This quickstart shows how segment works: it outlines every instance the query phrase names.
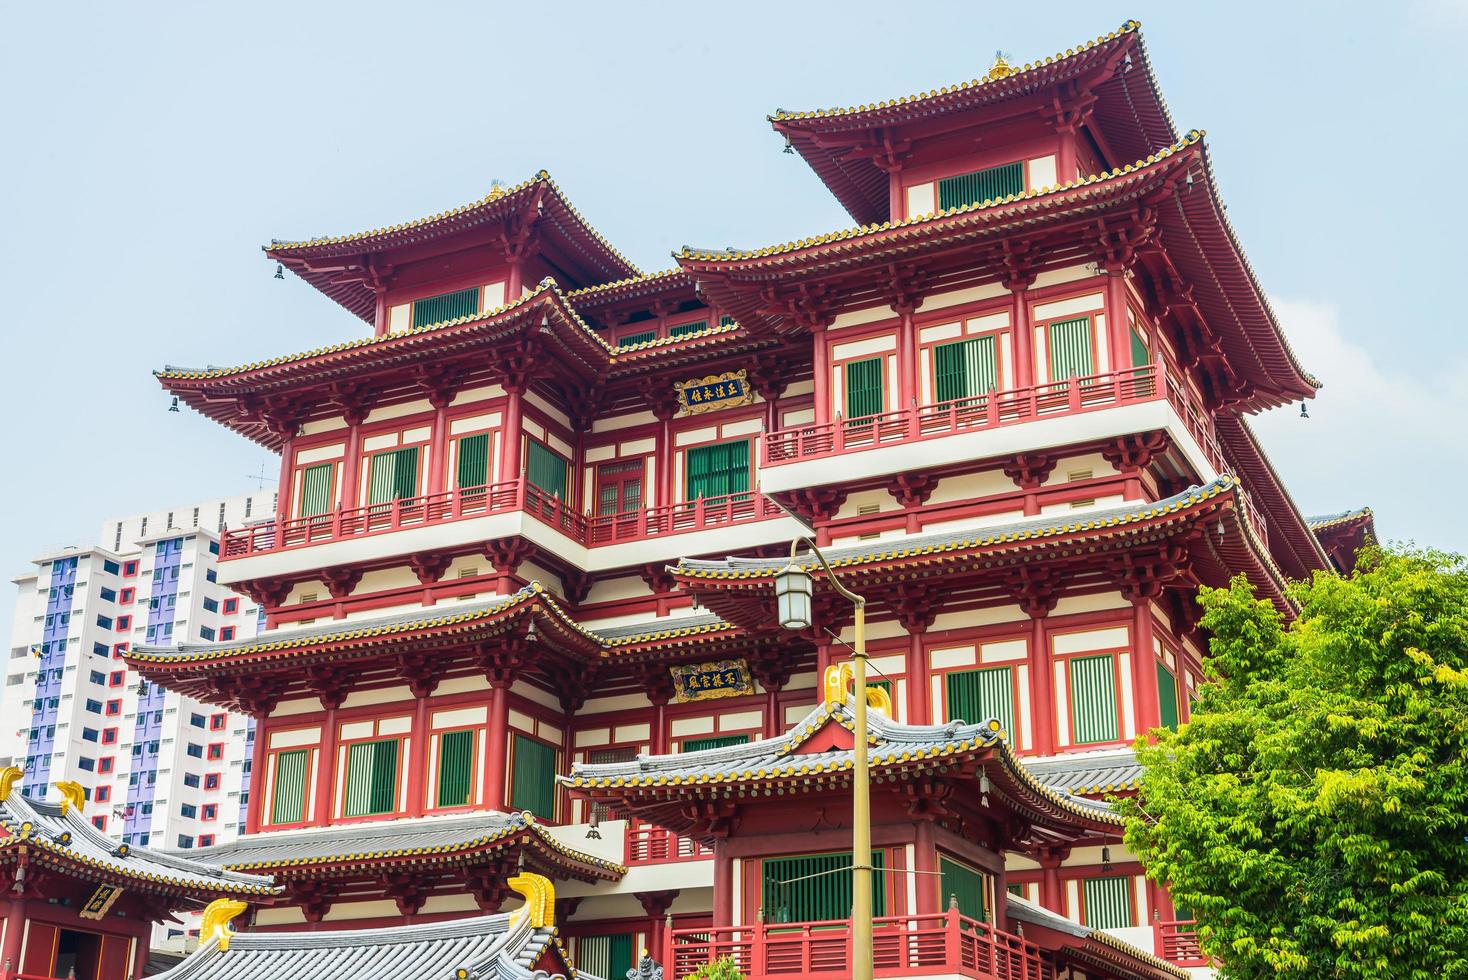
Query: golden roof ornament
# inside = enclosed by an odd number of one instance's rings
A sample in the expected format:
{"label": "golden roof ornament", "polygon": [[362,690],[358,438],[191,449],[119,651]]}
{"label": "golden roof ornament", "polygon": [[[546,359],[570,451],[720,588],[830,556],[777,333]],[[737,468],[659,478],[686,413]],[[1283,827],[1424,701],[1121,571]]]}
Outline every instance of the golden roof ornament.
{"label": "golden roof ornament", "polygon": [[995,59],[986,75],[986,81],[994,81],[1008,77],[1017,72],[1007,61],[1002,52],[996,51]]}
{"label": "golden roof ornament", "polygon": [[53,784],[55,788],[62,796],[61,809],[61,815],[66,815],[69,809],[76,809],[79,813],[83,810],[86,800],[85,790],[79,783],[72,781],[58,781]]}
{"label": "golden roof ornament", "polygon": [[228,950],[233,932],[228,927],[229,922],[245,911],[248,906],[243,902],[226,898],[220,898],[211,902],[202,912],[199,939],[201,945],[215,939],[221,952]]}

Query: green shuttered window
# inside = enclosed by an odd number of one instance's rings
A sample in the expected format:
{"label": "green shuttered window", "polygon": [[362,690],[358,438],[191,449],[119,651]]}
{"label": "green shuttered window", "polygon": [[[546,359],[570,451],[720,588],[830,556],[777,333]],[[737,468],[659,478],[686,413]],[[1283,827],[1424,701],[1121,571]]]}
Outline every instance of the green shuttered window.
{"label": "green shuttered window", "polygon": [[702,497],[716,497],[747,492],[750,487],[750,444],[748,439],[699,447],[688,450],[686,457],[685,499],[692,501]]}
{"label": "green shuttered window", "polygon": [[556,497],[563,502],[567,501],[567,480],[568,466],[567,461],[536,440],[530,439],[528,443],[526,466],[526,474],[528,482],[545,493]]}
{"label": "green shuttered window", "polygon": [[1094,359],[1092,349],[1091,320],[1088,316],[1051,323],[1048,330],[1049,342],[1049,377],[1052,382],[1064,381],[1074,377],[1087,376],[1094,372]]}
{"label": "green shuttered window", "polygon": [[700,738],[686,739],[681,743],[681,752],[686,753],[730,746],[747,744],[750,738],[749,734],[734,734],[732,735],[712,736]]}
{"label": "green shuttered window", "polygon": [[679,337],[703,331],[708,329],[708,320],[698,320],[693,322],[678,324],[669,328],[668,333],[668,337]]}
{"label": "green shuttered window", "polygon": [[270,820],[271,824],[285,824],[301,822],[305,819],[305,786],[309,749],[282,751],[276,757],[275,772]]}
{"label": "green shuttered window", "polygon": [[981,395],[998,388],[994,335],[937,345],[933,350],[936,402],[942,402]]}
{"label": "green shuttered window", "polygon": [[481,487],[489,482],[489,433],[480,433],[460,438],[457,442],[456,451],[456,485],[461,488]]}
{"label": "green shuttered window", "polygon": [[418,472],[419,450],[416,446],[376,454],[371,457],[369,469],[369,504],[381,504],[416,496],[418,491]]}
{"label": "green shuttered window", "polygon": [[[763,860],[762,865],[762,883],[761,900],[766,922],[775,923],[837,920],[849,918],[852,892],[851,853],[837,853]],[[883,852],[873,851],[873,915],[886,915],[886,879]]]}
{"label": "green shuttered window", "polygon": [[943,210],[994,200],[1025,192],[1023,162],[1016,162],[942,179],[938,182],[939,208]]}
{"label": "green shuttered window", "polygon": [[1083,880],[1084,925],[1098,929],[1115,929],[1133,927],[1132,878],[1123,876],[1089,878]]}
{"label": "green shuttered window", "polygon": [[577,971],[611,980],[621,980],[633,967],[633,935],[629,933],[583,936],[578,941],[576,963]]}
{"label": "green shuttered window", "polygon": [[1162,662],[1157,661],[1158,691],[1160,710],[1160,721],[1162,726],[1176,731],[1180,722],[1179,714],[1178,685],[1175,677]]}
{"label": "green shuttered window", "polygon": [[632,334],[624,335],[617,339],[617,348],[624,348],[651,341],[657,339],[657,334],[656,330],[651,330]]}
{"label": "green shuttered window", "polygon": [[472,802],[473,772],[475,730],[448,731],[439,736],[438,776],[436,805],[440,807],[463,806]]}
{"label": "green shuttered window", "polygon": [[1115,661],[1110,653],[1096,656],[1074,657],[1069,662],[1069,672],[1073,741],[1078,744],[1112,741],[1120,737],[1115,678]]}
{"label": "green shuttered window", "polygon": [[516,732],[513,739],[510,803],[515,810],[523,811],[527,810],[540,817],[550,820],[554,819],[555,799],[556,748]]}
{"label": "green shuttered window", "polygon": [[1012,745],[1017,737],[1014,715],[1014,691],[1013,668],[1008,666],[949,672],[946,676],[948,721],[960,719],[971,724],[981,723],[992,718],[999,720]]}
{"label": "green shuttered window", "polygon": [[883,386],[884,358],[875,357],[846,363],[844,372],[846,413],[847,419],[855,419],[880,413],[884,409]]}
{"label": "green shuttered window", "polygon": [[399,742],[396,738],[351,744],[348,749],[345,797],[343,815],[349,817],[389,813],[395,809],[397,785]]}
{"label": "green shuttered window", "polygon": [[1146,366],[1151,360],[1146,342],[1134,327],[1129,331],[1132,367]]}
{"label": "green shuttered window", "polygon": [[478,286],[441,294],[415,301],[412,308],[412,327],[418,327],[473,314],[479,312],[479,298],[480,290]]}
{"label": "green shuttered window", "polygon": [[956,897],[958,910],[961,915],[980,921],[988,921],[986,902],[986,879],[984,874],[964,864],[940,855],[939,866],[941,881],[941,909],[948,910],[950,901]]}
{"label": "green shuttered window", "polygon": [[331,510],[333,483],[333,463],[324,463],[307,467],[302,473],[301,486],[301,496],[299,516],[306,517],[321,515]]}

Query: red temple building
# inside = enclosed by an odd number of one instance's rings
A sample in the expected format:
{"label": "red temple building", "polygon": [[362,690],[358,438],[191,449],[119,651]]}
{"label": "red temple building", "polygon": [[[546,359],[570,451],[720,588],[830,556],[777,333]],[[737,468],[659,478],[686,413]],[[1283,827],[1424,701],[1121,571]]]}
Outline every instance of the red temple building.
{"label": "red temple building", "polygon": [[[1185,722],[1206,654],[1194,591],[1241,575],[1288,613],[1287,580],[1351,567],[1372,530],[1369,510],[1308,523],[1249,428],[1249,415],[1313,396],[1318,383],[1296,360],[1225,214],[1202,133],[1174,128],[1134,21],[1107,35],[1031,65],[996,63],[979,80],[853,109],[775,113],[771,125],[853,216],[853,228],[752,249],[681,248],[670,270],[642,274],[585,220],[546,173],[435,216],[356,234],[268,245],[266,256],[369,324],[359,339],[235,367],[158,373],[176,399],[282,456],[278,514],[223,533],[219,579],[264,605],[268,628],[253,639],[134,648],[127,658],[147,679],[257,719],[246,837],[191,856],[273,876],[285,894],[245,915],[250,936],[293,932],[327,950],[345,932],[483,920],[482,935],[502,936],[522,873],[554,882],[556,940],[582,972],[619,978],[645,947],[681,978],[704,956],[729,950],[756,972],[842,976],[849,962],[820,925],[850,913],[837,882],[852,847],[841,770],[844,694],[827,698],[822,678],[849,655],[851,609],[816,572],[816,624],[795,634],[776,623],[771,579],[795,537],[809,534],[868,605],[870,661],[886,707],[876,744],[887,976],[1156,976],[1202,965],[1186,916],[1125,851],[1104,796],[1133,790],[1140,774],[1128,747],[1139,734]],[[943,950],[921,961],[897,955],[889,937],[904,930]]]}

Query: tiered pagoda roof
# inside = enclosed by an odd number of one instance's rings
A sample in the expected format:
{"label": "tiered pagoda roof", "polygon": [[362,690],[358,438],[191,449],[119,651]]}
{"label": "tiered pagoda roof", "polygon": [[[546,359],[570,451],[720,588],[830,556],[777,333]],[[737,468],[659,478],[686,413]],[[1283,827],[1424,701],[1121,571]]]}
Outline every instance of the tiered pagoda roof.
{"label": "tiered pagoda roof", "polygon": [[1357,509],[1309,518],[1308,523],[1312,532],[1342,573],[1349,573],[1355,568],[1360,550],[1377,542],[1373,511],[1368,506]]}
{"label": "tiered pagoda roof", "polygon": [[221,926],[202,938],[200,947],[175,968],[159,975],[160,980],[360,980],[367,977],[401,980],[547,980],[576,974],[558,940],[552,913],[539,912],[553,897],[548,881],[537,883],[547,894],[513,913],[441,922],[338,931],[234,933]]}
{"label": "tiered pagoda roof", "polygon": [[[54,804],[31,799],[14,788],[22,773],[17,767],[0,768],[0,866],[15,876],[23,866],[34,876],[50,874],[156,895],[175,908],[199,906],[216,897],[227,896],[269,904],[281,890],[270,877],[226,869],[184,856],[122,843],[94,827],[82,814],[84,799],[81,785],[68,782],[56,783],[64,801]],[[16,878],[17,892],[24,889],[23,878]]]}
{"label": "tiered pagoda roof", "polygon": [[1026,924],[1026,937],[1055,953],[1058,967],[1073,963],[1083,971],[1088,968],[1098,968],[1108,976],[1115,973],[1140,980],[1185,980],[1191,976],[1190,972],[1101,930],[1085,926],[1016,895],[1008,894],[1005,899],[1009,918]]}
{"label": "tiered pagoda roof", "polygon": [[1115,31],[1053,56],[1015,68],[999,61],[984,77],[922,93],[854,107],[790,112],[779,110],[769,117],[772,126],[807,161],[857,222],[868,224],[889,220],[888,174],[877,163],[886,153],[915,133],[942,133],[959,117],[985,111],[999,115],[1052,110],[1048,97],[1058,90],[1091,106],[1094,130],[1116,160],[1139,159],[1174,143],[1178,133],[1163,101],[1136,20],[1129,20]]}
{"label": "tiered pagoda roof", "polygon": [[324,827],[250,834],[223,845],[194,851],[202,859],[236,871],[269,871],[278,881],[359,877],[408,868],[419,874],[442,872],[506,858],[555,880],[616,881],[626,874],[625,866],[567,847],[528,813],[485,812],[461,816],[362,822]]}
{"label": "tiered pagoda roof", "polygon": [[[655,823],[683,836],[708,842],[721,834],[717,824],[706,819],[706,802],[762,799],[772,792],[786,796],[848,791],[854,767],[854,749],[848,744],[854,727],[854,702],[849,692],[843,701],[824,700],[782,736],[725,747],[671,755],[641,756],[629,762],[599,764],[577,763],[560,781],[576,796],[612,806],[613,810]],[[985,793],[995,793],[1014,812],[1029,820],[1036,835],[1101,840],[1117,835],[1122,820],[1107,804],[1055,790],[1030,773],[1011,749],[997,720],[970,724],[957,719],[944,725],[914,726],[894,722],[878,709],[869,713],[869,766],[874,789],[920,776],[961,785],[978,794],[981,773],[987,778]]]}
{"label": "tiered pagoda roof", "polygon": [[362,319],[372,322],[376,298],[370,282],[406,257],[423,258],[427,249],[464,239],[467,244],[481,237],[487,243],[501,242],[532,224],[546,238],[572,281],[589,284],[640,276],[641,272],[584,219],[544,169],[530,179],[511,187],[496,186],[481,199],[440,213],[386,227],[342,235],[321,237],[300,241],[274,241],[264,248],[266,255],[284,265]]}
{"label": "tiered pagoda roof", "polygon": [[[1238,480],[1227,475],[1154,502],[1137,502],[1061,516],[1055,515],[833,548],[824,552],[850,588],[866,593],[876,606],[881,604],[881,589],[900,577],[905,586],[941,581],[942,592],[950,601],[965,591],[974,600],[1005,595],[1015,577],[1036,574],[1044,564],[1059,570],[1072,560],[1078,563],[1066,572],[1065,589],[1084,587],[1092,579],[1101,581],[1151,551],[1161,564],[1171,566],[1176,574],[1222,585],[1239,572],[1246,573],[1261,594],[1288,609],[1284,578],[1260,538]],[[669,571],[684,588],[696,594],[702,604],[729,621],[752,628],[771,622],[774,576],[788,560],[732,557],[720,560],[683,560]],[[807,555],[796,560],[821,583],[826,575],[819,562]]]}

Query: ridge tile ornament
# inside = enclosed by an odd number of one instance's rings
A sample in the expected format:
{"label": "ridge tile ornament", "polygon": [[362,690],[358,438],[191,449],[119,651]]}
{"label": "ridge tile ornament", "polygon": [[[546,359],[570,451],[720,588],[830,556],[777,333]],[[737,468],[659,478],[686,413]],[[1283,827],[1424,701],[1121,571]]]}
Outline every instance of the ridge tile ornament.
{"label": "ridge tile ornament", "polygon": [[697,664],[673,666],[670,671],[674,681],[677,701],[683,703],[742,696],[754,693],[752,679],[746,662],[742,659]]}
{"label": "ridge tile ornament", "polygon": [[683,382],[675,382],[673,386],[682,407],[688,414],[692,414],[750,404],[753,400],[753,393],[748,383],[746,369],[741,369]]}

